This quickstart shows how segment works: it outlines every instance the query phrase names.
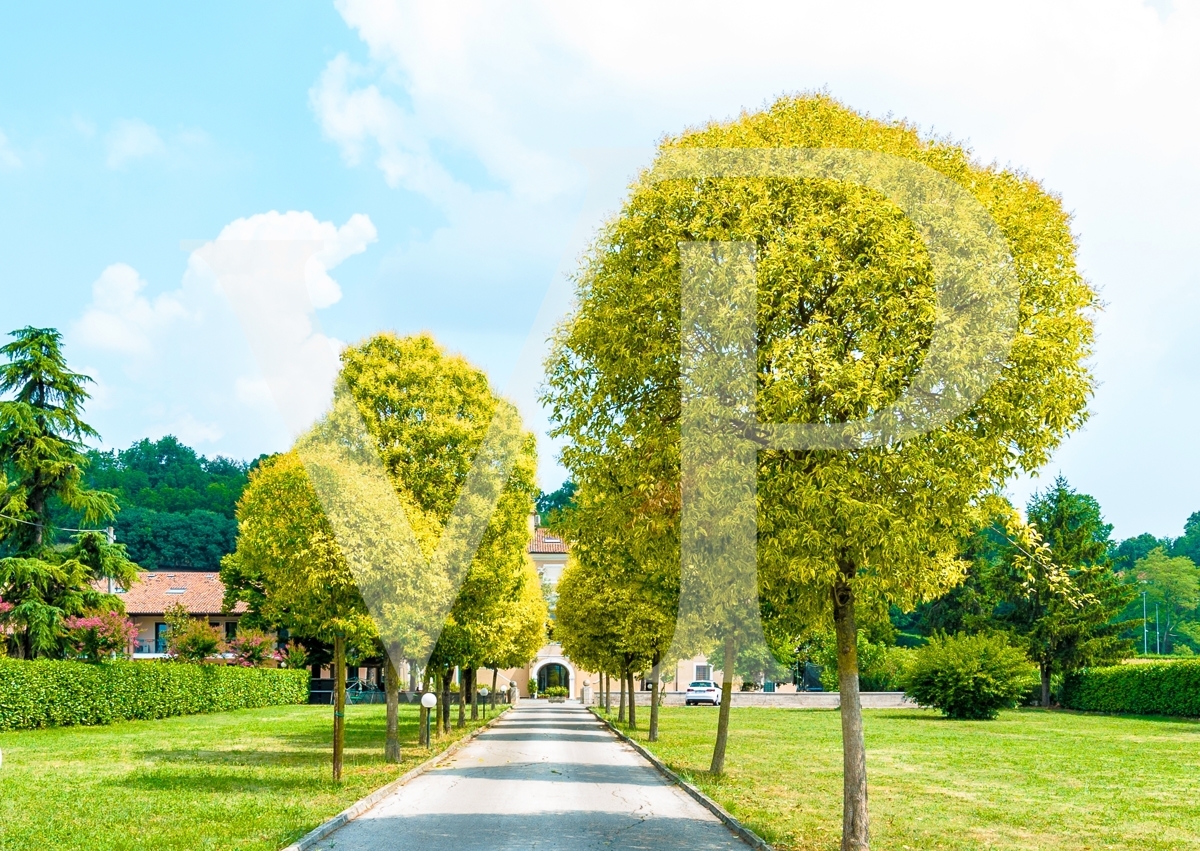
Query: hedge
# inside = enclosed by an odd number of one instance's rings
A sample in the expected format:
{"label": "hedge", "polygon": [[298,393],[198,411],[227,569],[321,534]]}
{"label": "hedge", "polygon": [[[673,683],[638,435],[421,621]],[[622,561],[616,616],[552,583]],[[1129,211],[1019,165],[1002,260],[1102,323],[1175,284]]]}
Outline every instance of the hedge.
{"label": "hedge", "polygon": [[1095,712],[1200,717],[1200,661],[1123,665],[1082,670],[1067,675],[1063,680],[1062,705],[1067,708]]}
{"label": "hedge", "polygon": [[43,660],[27,661],[0,659],[0,731],[58,726],[102,725],[124,720],[159,718],[307,702],[310,676],[303,670],[248,668],[220,665],[198,665],[173,662],[129,661],[95,665],[77,662]]}

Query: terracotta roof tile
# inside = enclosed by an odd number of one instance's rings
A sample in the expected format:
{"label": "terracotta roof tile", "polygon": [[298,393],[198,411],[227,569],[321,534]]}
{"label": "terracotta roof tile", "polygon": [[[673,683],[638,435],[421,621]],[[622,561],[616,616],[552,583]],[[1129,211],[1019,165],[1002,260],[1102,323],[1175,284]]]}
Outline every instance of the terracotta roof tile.
{"label": "terracotta roof tile", "polygon": [[527,551],[532,554],[567,554],[568,546],[564,540],[545,528],[539,527],[534,530],[534,535]]}
{"label": "terracotta roof tile", "polygon": [[[142,571],[138,575],[138,580],[127,590],[119,594],[129,615],[161,614],[174,603],[183,603],[192,615],[211,615],[222,614],[222,604],[225,588],[216,573],[191,571],[165,572]],[[247,603],[239,602],[233,610],[234,615],[247,612]],[[103,583],[98,583],[98,587],[103,587]]]}

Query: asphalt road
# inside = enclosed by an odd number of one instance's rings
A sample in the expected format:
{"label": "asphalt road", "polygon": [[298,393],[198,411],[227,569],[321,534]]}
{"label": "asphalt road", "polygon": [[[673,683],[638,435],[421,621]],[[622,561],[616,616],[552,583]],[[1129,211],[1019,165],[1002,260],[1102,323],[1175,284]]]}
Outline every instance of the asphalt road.
{"label": "asphalt road", "polygon": [[667,780],[630,747],[619,740],[581,706],[525,702],[436,768],[410,782],[360,817],[315,846],[330,851],[463,851],[467,849],[570,849],[576,851],[614,848],[701,851],[745,851],[749,847],[708,811]]}

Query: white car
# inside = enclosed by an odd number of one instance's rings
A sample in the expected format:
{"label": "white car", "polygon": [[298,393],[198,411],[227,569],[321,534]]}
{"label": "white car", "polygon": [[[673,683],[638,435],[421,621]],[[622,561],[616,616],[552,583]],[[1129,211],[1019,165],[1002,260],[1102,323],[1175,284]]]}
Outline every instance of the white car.
{"label": "white car", "polygon": [[721,699],[721,690],[717,683],[710,681],[692,681],[685,692],[685,705],[690,706],[707,702],[713,706],[719,706]]}

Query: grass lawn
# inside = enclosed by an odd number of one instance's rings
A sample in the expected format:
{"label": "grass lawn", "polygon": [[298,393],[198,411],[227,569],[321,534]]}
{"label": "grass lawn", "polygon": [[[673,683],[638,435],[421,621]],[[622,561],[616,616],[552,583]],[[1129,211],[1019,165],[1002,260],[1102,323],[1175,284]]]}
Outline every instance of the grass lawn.
{"label": "grass lawn", "polygon": [[[1140,851],[1182,851],[1200,848],[1200,723],[1176,719],[1100,716],[1032,710],[1008,711],[992,722],[949,721],[930,711],[877,710],[864,712],[873,851],[997,849],[1136,849]],[[733,708],[725,777],[717,781],[706,774],[717,722],[716,709],[668,707],[662,709],[660,740],[651,750],[780,850],[827,851],[838,848],[841,825],[841,746],[839,715],[834,711]],[[640,741],[649,717],[639,710]]]}
{"label": "grass lawn", "polygon": [[[116,724],[108,727],[68,728],[0,733],[0,851],[35,849],[147,849],[280,849],[358,799],[429,757],[431,752],[416,747],[418,706],[401,705],[402,766],[384,764],[385,707],[379,704],[347,707],[347,746],[343,785],[331,782],[332,707],[292,706]],[[435,746],[442,748],[458,736],[457,732]]]}

